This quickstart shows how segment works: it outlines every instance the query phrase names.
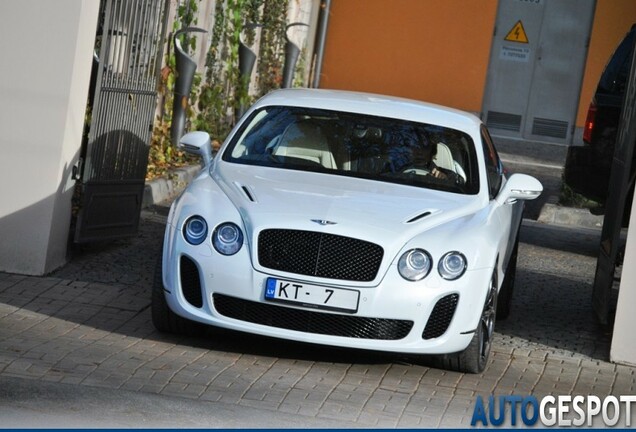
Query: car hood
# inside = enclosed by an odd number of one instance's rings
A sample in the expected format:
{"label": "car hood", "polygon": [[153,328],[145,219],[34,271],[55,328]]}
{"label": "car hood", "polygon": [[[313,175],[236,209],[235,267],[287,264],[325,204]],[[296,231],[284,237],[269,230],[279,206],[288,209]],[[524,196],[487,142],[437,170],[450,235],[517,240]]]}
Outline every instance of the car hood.
{"label": "car hood", "polygon": [[238,210],[251,238],[263,229],[280,228],[326,232],[370,241],[384,247],[386,256],[394,256],[413,237],[436,226],[478,211],[481,207],[478,196],[459,194],[376,181],[328,174],[275,168],[232,164],[222,164],[213,171],[213,177]]}

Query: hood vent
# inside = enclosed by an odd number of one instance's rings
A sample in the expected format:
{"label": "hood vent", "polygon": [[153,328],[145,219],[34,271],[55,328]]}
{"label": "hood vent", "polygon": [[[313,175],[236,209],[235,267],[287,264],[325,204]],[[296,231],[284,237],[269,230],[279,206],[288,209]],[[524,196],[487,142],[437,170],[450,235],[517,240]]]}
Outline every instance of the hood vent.
{"label": "hood vent", "polygon": [[432,214],[432,212],[431,211],[427,211],[422,213],[421,213],[406,221],[406,223],[412,223],[424,218]]}
{"label": "hood vent", "polygon": [[256,200],[253,192],[249,187],[235,182],[235,185],[243,194],[250,202],[257,202],[257,200]]}

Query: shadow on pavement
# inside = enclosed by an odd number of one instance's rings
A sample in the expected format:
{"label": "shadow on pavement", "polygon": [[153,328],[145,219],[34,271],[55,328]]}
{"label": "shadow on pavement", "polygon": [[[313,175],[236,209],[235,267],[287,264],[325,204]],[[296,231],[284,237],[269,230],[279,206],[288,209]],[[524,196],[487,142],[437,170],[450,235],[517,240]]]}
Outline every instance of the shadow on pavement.
{"label": "shadow on pavement", "polygon": [[527,222],[521,227],[520,241],[524,243],[560,252],[565,252],[590,257],[597,258],[599,252],[601,231],[597,230],[581,228],[572,228],[564,226],[549,225],[540,223]]}
{"label": "shadow on pavement", "polygon": [[518,269],[511,313],[509,319],[497,321],[496,332],[503,336],[504,344],[509,344],[530,349],[544,349],[560,355],[571,356],[578,354],[604,361],[608,360],[611,341],[611,332],[606,331],[598,322],[592,308],[592,286],[590,281],[570,277]]}

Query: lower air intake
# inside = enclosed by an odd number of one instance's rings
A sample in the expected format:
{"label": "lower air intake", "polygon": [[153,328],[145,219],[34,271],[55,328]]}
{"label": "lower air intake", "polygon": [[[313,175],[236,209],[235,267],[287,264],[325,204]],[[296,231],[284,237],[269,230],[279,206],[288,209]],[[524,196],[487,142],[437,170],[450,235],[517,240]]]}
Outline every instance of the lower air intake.
{"label": "lower air intake", "polygon": [[423,333],[423,339],[432,339],[443,335],[449,327],[455,312],[459,297],[459,294],[451,294],[439,299],[432,311]]}
{"label": "lower air intake", "polygon": [[183,255],[180,260],[180,273],[181,289],[186,300],[193,306],[200,308],[203,306],[203,300],[199,272],[198,268],[194,262],[189,258]]}
{"label": "lower air intake", "polygon": [[214,306],[218,313],[227,317],[256,324],[296,331],[318,334],[362,339],[385,340],[398,340],[407,336],[413,325],[413,321],[378,318],[373,318],[325,313],[295,309],[240,299],[219,294],[213,294]]}

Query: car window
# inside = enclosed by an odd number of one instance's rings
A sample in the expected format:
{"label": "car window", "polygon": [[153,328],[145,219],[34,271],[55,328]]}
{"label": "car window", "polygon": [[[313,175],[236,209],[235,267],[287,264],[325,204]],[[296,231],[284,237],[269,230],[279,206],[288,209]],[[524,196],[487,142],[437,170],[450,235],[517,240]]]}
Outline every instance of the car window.
{"label": "car window", "polygon": [[258,165],[281,169],[315,171],[333,175],[348,176],[467,194],[476,194],[479,190],[479,173],[473,140],[467,133],[442,126],[354,113],[296,107],[284,107],[277,106],[263,108],[253,113],[243,124],[221,157],[226,162]]}
{"label": "car window", "polygon": [[487,129],[482,125],[482,143],[485,161],[489,193],[490,199],[494,199],[500,190],[503,177],[503,165],[498,155]]}

